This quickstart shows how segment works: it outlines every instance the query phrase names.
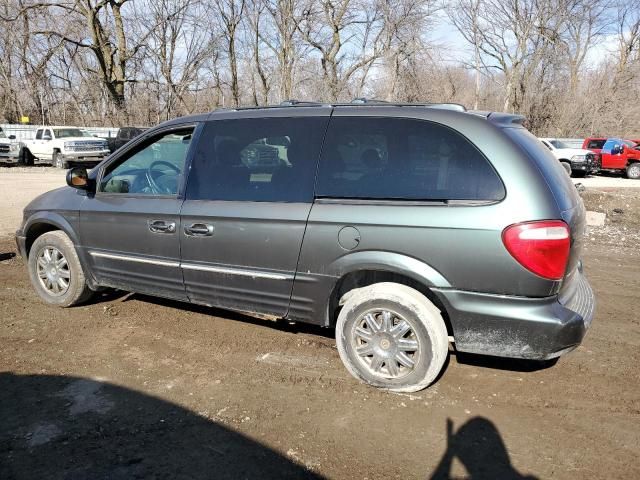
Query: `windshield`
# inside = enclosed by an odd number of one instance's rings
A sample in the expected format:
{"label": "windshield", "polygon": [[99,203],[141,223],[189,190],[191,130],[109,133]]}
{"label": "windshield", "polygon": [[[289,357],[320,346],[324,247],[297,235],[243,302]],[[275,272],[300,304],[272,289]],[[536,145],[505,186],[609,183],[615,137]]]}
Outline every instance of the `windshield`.
{"label": "windshield", "polygon": [[550,142],[555,148],[562,149],[571,148],[569,145],[561,141],[557,140],[551,140]]}
{"label": "windshield", "polygon": [[61,139],[59,138],[80,137],[93,137],[89,133],[80,129],[76,128],[64,128],[62,129],[53,129],[54,134],[56,138]]}
{"label": "windshield", "polygon": [[633,148],[637,145],[635,142],[628,140],[624,140],[623,143],[628,146],[628,147]]}

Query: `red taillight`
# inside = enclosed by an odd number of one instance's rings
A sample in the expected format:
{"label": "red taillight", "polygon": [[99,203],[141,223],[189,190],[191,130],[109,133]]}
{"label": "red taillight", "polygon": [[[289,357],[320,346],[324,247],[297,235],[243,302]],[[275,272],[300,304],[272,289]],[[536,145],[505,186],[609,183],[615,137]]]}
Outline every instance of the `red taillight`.
{"label": "red taillight", "polygon": [[523,266],[530,271],[542,277],[553,280],[559,280],[563,278],[565,272],[570,251],[570,233],[568,225],[561,221],[537,221],[512,225],[506,228],[502,234],[503,243],[511,255]]}

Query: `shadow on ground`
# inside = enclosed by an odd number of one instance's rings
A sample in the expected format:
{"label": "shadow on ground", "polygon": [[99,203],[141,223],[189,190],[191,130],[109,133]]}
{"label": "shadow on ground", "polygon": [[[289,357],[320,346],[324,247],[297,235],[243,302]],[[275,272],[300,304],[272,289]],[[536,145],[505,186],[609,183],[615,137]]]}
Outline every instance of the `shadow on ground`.
{"label": "shadow on ground", "polygon": [[[430,480],[449,480],[459,478],[471,480],[538,480],[533,476],[520,474],[512,465],[504,442],[498,430],[490,420],[482,417],[474,417],[465,423],[454,434],[452,421],[447,419],[447,449],[436,468],[430,477]],[[453,463],[456,458],[466,470],[466,475],[462,476],[453,472]]]}
{"label": "shadow on ground", "polygon": [[142,393],[103,382],[80,378],[36,375],[22,376],[0,372],[0,479],[62,478],[74,479],[188,478],[217,479],[269,478],[285,479],[304,478],[315,479],[322,478],[267,447],[217,423],[178,406]]}
{"label": "shadow on ground", "polygon": [[7,252],[5,253],[0,253],[0,262],[12,259],[16,257],[16,253],[14,252]]}

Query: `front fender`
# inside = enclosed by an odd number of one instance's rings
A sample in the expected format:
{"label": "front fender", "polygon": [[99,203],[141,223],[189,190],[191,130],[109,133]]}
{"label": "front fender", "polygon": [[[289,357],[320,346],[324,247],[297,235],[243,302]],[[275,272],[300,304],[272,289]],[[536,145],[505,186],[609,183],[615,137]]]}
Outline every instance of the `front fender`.
{"label": "front fender", "polygon": [[31,245],[35,239],[31,236],[44,225],[49,226],[54,228],[48,228],[44,231],[57,230],[62,231],[69,236],[74,245],[88,284],[91,288],[95,288],[97,284],[89,266],[90,264],[89,260],[81,248],[77,248],[80,244],[79,231],[79,212],[75,211],[65,212],[65,216],[56,212],[39,211],[32,214],[25,222],[22,229],[22,235],[25,239],[25,252],[28,256]]}
{"label": "front fender", "polygon": [[[75,245],[79,244],[79,237],[76,231],[79,221],[79,212],[69,212],[69,214],[75,218],[69,220],[57,212],[51,212],[41,211],[34,213],[28,218],[23,226],[23,235],[28,238],[33,233],[33,229],[42,224],[50,225],[65,232],[70,238]],[[72,227],[72,222],[76,224],[76,228]]]}

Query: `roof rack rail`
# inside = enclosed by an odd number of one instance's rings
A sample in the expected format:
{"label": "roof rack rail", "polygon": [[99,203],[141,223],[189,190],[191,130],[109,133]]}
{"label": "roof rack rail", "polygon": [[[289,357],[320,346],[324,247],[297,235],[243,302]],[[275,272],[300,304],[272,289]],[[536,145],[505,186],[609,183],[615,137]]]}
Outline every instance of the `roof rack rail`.
{"label": "roof rack rail", "polygon": [[371,99],[364,97],[359,97],[352,99],[350,103],[353,104],[389,104],[389,102],[384,100],[376,99]]}
{"label": "roof rack rail", "polygon": [[302,101],[294,99],[288,99],[281,102],[280,102],[279,106],[295,106],[299,105],[304,106],[313,106],[322,105],[322,103],[313,101]]}
{"label": "roof rack rail", "polygon": [[462,104],[452,103],[441,103],[413,102],[397,102],[374,99],[370,99],[361,97],[359,98],[355,98],[350,102],[351,104],[370,105],[406,106],[409,107],[423,107],[464,112],[468,111]]}
{"label": "roof rack rail", "polygon": [[461,104],[455,103],[436,103],[427,105],[431,108],[449,110],[464,112],[468,111],[467,110],[465,106]]}

